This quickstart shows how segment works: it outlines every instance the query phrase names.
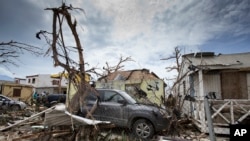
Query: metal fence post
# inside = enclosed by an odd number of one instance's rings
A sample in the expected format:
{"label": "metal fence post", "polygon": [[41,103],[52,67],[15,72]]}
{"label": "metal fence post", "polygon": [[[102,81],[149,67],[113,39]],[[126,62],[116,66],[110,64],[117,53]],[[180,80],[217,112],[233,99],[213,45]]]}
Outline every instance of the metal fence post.
{"label": "metal fence post", "polygon": [[208,96],[205,96],[204,101],[205,110],[208,126],[209,132],[209,136],[211,141],[216,141],[214,130],[213,124],[211,116],[211,112],[209,106],[208,100]]}

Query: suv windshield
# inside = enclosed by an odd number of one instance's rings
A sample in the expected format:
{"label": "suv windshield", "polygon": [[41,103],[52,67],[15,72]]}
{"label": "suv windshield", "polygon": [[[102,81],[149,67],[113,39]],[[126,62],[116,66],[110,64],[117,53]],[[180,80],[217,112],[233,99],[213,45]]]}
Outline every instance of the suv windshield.
{"label": "suv windshield", "polygon": [[130,95],[123,91],[118,91],[123,95],[121,96],[125,96],[124,97],[128,102],[129,103],[134,104],[138,102],[130,96]]}

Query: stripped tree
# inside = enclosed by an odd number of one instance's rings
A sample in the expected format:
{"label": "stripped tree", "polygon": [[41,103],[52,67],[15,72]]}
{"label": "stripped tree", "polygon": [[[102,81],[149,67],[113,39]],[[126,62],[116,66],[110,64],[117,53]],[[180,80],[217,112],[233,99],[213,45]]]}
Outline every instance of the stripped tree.
{"label": "stripped tree", "polygon": [[[170,93],[168,97],[165,101],[165,104],[166,108],[171,114],[172,115],[171,120],[169,125],[169,129],[168,133],[173,135],[176,134],[180,134],[180,132],[184,131],[183,128],[184,124],[183,123],[187,121],[189,122],[191,122],[185,119],[180,119],[181,117],[181,113],[183,106],[185,100],[187,95],[183,95],[185,96],[184,98],[179,94],[181,83],[183,80],[183,78],[191,71],[187,71],[184,75],[181,76],[181,67],[183,66],[181,51],[177,45],[172,55],[169,57],[161,59],[162,60],[175,60],[175,64],[174,66],[166,67],[166,68],[168,72],[172,71],[176,71],[177,72],[177,76],[174,78],[172,79],[174,80],[173,84],[170,89]],[[187,93],[188,89],[184,88],[185,93]]]}
{"label": "stripped tree", "polygon": [[[44,10],[52,10],[53,14],[52,33],[42,30],[36,34],[37,39],[41,39],[41,36],[45,38],[50,47],[47,52],[49,55],[52,51],[52,57],[54,61],[54,65],[55,67],[59,66],[63,68],[68,74],[68,80],[70,84],[73,84],[76,89],[76,93],[74,94],[73,98],[69,100],[69,96],[67,96],[67,108],[71,113],[75,114],[79,111],[80,107],[86,107],[85,101],[85,97],[88,95],[89,91],[96,91],[90,87],[89,83],[86,82],[86,75],[84,58],[83,53],[83,48],[80,41],[77,31],[77,23],[76,19],[72,20],[72,17],[70,11],[75,10],[79,10],[85,12],[79,8],[75,8],[71,6],[67,6],[63,3],[61,7],[55,8],[47,8]],[[69,46],[65,43],[64,32],[63,33],[65,24],[68,26],[72,34],[73,38],[75,42],[75,46]],[[86,108],[88,114],[86,116],[87,118],[92,117],[93,119],[91,112],[94,112],[95,107],[94,105],[90,111]],[[73,59],[72,52],[78,54],[78,60],[76,61]],[[79,134],[82,134],[82,132],[89,132],[82,127],[79,131]],[[72,89],[69,84],[69,86],[68,90]]]}

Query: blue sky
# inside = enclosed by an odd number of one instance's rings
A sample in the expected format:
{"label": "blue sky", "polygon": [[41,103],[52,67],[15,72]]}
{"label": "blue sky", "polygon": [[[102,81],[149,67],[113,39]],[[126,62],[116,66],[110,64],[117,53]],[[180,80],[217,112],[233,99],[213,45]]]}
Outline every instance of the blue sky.
{"label": "blue sky", "polygon": [[[173,52],[175,47],[180,46],[182,54],[201,51],[208,51],[225,54],[246,52],[250,52],[250,0],[144,0],[77,0],[71,1],[63,0],[67,4],[84,9],[85,13],[77,12],[73,13],[78,22],[78,31],[84,50],[85,61],[90,65],[86,68],[97,67],[102,68],[107,61],[111,64],[116,64],[121,56],[126,57],[130,56],[135,61],[125,63],[124,69],[138,69],[147,68],[154,72],[161,78],[171,78],[175,73],[170,73],[165,70],[165,67],[174,65],[173,61],[165,61],[159,60],[170,56]],[[44,51],[48,49],[48,45],[42,40],[35,39],[36,32],[43,30],[51,31],[52,23],[52,11],[43,10],[46,8],[57,7],[61,5],[62,0],[46,0],[41,1],[27,0],[2,0],[0,6],[0,16],[1,20],[0,25],[0,42],[6,42],[12,40],[23,42],[41,47]],[[10,66],[7,68],[0,66],[0,74],[4,74],[14,77],[20,77],[24,78],[28,75],[43,74],[50,74],[62,71],[62,69],[53,67],[53,62],[50,56],[43,57],[37,57],[25,52],[18,61],[20,67]],[[74,45],[70,32],[66,31],[66,43]]]}

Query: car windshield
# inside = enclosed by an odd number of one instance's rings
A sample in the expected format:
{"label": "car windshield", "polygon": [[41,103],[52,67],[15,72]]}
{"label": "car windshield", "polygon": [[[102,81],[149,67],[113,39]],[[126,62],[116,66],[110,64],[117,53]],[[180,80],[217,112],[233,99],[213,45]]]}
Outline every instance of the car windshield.
{"label": "car windshield", "polygon": [[2,96],[0,96],[1,100],[6,100],[11,101],[12,99],[8,97]]}

